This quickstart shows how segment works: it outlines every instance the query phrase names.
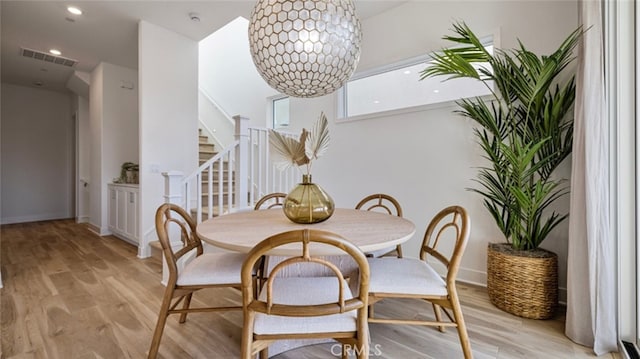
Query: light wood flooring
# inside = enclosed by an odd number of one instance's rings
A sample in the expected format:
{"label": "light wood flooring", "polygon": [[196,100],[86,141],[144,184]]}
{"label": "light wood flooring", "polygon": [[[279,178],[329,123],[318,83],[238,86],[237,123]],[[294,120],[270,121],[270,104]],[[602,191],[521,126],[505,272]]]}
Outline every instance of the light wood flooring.
{"label": "light wood flooring", "polygon": [[[2,275],[4,287],[1,291],[1,350],[3,358],[146,358],[164,287],[160,284],[161,264],[159,258],[140,259],[136,257],[136,248],[114,237],[99,237],[70,220],[63,220],[2,226],[0,231]],[[560,313],[555,320],[539,321],[522,319],[502,312],[489,303],[485,289],[461,284],[460,289],[463,309],[475,358],[591,358],[590,349],[574,344],[564,336],[564,316]],[[239,356],[241,312],[191,314],[183,325],[178,324],[176,316],[170,317],[160,347],[160,356],[164,358],[235,358]],[[461,358],[461,352],[455,329],[442,334],[433,328],[395,325],[371,324],[371,357],[412,359],[423,358]],[[378,315],[403,314],[412,317],[432,317],[431,307],[417,302],[387,301],[375,305]],[[276,355],[275,359],[332,358],[331,342],[302,348]],[[216,290],[194,294],[194,304],[217,302],[241,303],[240,293],[234,290]]]}

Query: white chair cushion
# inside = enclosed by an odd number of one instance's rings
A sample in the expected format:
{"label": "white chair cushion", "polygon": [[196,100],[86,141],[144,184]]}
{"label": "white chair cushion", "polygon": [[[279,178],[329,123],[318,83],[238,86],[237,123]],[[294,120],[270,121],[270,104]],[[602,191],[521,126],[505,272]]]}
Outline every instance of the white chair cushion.
{"label": "white chair cushion", "polygon": [[385,258],[368,258],[370,269],[370,282],[369,293],[376,293],[403,294],[422,295],[447,295],[447,291],[446,284],[442,277],[430,266],[425,262],[421,260],[412,258],[396,258],[389,257]]}
{"label": "white chair cushion", "polygon": [[[351,311],[341,314],[312,317],[291,317],[271,315],[256,313],[254,328],[254,334],[280,334],[303,333],[344,332],[351,332],[356,330],[357,311]],[[278,304],[301,305],[313,305],[329,303],[334,303],[338,301],[338,279],[334,277],[277,277],[273,284],[273,302]],[[347,283],[344,282],[345,300],[351,299],[352,295]],[[266,302],[266,285],[259,295],[259,299]]]}
{"label": "white chair cushion", "polygon": [[[288,265],[282,268],[275,276],[282,277],[335,277],[335,274],[327,266],[314,263],[299,263],[301,264]],[[328,256],[320,256],[319,258],[328,261],[337,266],[340,271],[347,277],[357,276],[358,270],[358,266],[354,259],[348,255],[332,255]],[[290,257],[282,256],[269,256],[265,259],[267,260],[266,273],[271,273],[274,267],[284,260],[288,259]]]}
{"label": "white chair cushion", "polygon": [[239,253],[206,253],[191,260],[178,275],[177,285],[196,285],[219,284],[233,284],[241,282],[241,268],[246,255]]}

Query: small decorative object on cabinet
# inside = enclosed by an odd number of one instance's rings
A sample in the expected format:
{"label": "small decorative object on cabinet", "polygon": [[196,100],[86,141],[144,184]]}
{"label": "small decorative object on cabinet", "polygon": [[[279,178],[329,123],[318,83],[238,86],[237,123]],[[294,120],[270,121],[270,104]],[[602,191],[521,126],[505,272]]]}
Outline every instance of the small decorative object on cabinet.
{"label": "small decorative object on cabinet", "polygon": [[128,184],[108,184],[109,230],[116,236],[137,246],[139,242],[138,231],[139,227],[138,214],[138,196],[139,190],[138,185]]}
{"label": "small decorative object on cabinet", "polygon": [[293,165],[304,166],[306,170],[303,176],[303,181],[294,188],[287,196],[284,201],[283,210],[288,219],[296,223],[307,224],[322,222],[330,217],[334,211],[334,203],[331,197],[318,185],[311,182],[311,165],[313,160],[321,156],[327,150],[330,139],[328,131],[328,122],[325,115],[321,112],[320,119],[316,122],[312,131],[302,130],[299,140],[285,136],[273,130],[270,131],[269,140],[276,153],[282,157],[278,166],[284,169]]}
{"label": "small decorative object on cabinet", "polygon": [[574,58],[574,51],[583,33],[581,27],[571,33],[553,53],[547,56],[539,56],[526,49],[522,42],[517,49],[508,50],[496,49],[491,53],[465,23],[456,23],[454,27],[455,34],[444,38],[459,45],[432,55],[433,59],[422,73],[422,77],[443,76],[450,78],[473,78],[487,86],[493,95],[489,98],[469,98],[458,101],[460,114],[474,121],[480,126],[474,130],[478,142],[490,163],[480,169],[476,181],[480,188],[470,189],[483,197],[485,206],[490,212],[512,251],[505,251],[505,246],[490,244],[488,251],[487,285],[490,299],[498,307],[510,313],[527,318],[546,319],[553,317],[557,302],[557,258],[539,247],[552,230],[569,216],[552,210],[554,202],[568,193],[564,179],[552,176],[555,170],[572,151],[573,107],[575,99],[575,75],[563,73]]}
{"label": "small decorative object on cabinet", "polygon": [[139,184],[139,165],[135,163],[129,162],[122,163],[120,177],[114,180],[115,183],[120,183]]}

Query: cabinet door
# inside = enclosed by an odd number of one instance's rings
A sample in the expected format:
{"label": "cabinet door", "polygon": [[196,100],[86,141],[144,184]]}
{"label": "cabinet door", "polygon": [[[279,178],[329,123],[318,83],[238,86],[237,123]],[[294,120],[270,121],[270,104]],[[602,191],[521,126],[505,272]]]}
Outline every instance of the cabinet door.
{"label": "cabinet door", "polygon": [[138,211],[137,201],[138,192],[131,191],[126,193],[126,205],[127,219],[126,232],[127,236],[131,239],[137,239],[137,231],[138,223],[137,219]]}
{"label": "cabinet door", "polygon": [[119,187],[116,191],[116,200],[117,204],[116,217],[116,229],[121,232],[125,233],[127,221],[127,197],[126,199],[127,192]]}
{"label": "cabinet door", "polygon": [[110,228],[117,228],[116,224],[117,222],[117,204],[116,191],[114,188],[110,187],[108,191],[108,198],[109,218],[109,222],[108,224]]}

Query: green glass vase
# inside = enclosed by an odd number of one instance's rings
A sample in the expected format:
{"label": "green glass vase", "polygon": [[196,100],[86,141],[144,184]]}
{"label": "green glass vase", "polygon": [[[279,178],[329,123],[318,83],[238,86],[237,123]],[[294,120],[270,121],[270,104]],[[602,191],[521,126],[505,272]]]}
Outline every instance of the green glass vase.
{"label": "green glass vase", "polygon": [[304,174],[301,182],[288,194],[284,201],[283,210],[288,219],[296,223],[305,224],[319,223],[328,219],[333,214],[335,206],[331,197],[318,185],[311,182],[311,175]]}

